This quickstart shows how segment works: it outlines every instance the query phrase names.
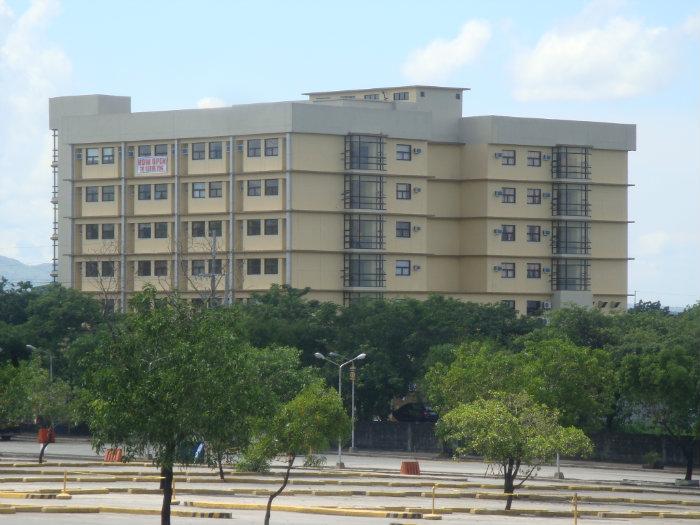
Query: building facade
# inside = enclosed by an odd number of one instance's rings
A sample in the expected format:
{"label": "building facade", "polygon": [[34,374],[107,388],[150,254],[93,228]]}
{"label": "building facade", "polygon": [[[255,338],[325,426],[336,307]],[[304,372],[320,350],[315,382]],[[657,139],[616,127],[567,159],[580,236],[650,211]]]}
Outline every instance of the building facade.
{"label": "building facade", "polygon": [[279,283],[309,289],[311,298],[342,303],[358,297],[424,297],[436,293],[475,302],[505,302],[523,313],[533,314],[571,302],[611,311],[625,309],[627,297],[628,153],[636,148],[634,125],[493,116],[462,117],[462,88],[408,86],[338,92],[309,93],[306,101],[241,105],[224,108],[131,113],[130,98],[99,95],[50,98],[50,128],[54,132],[55,279],[67,286],[98,294],[110,304],[125,305],[130,294],[149,284],[164,292],[175,290],[194,300],[234,301]]}

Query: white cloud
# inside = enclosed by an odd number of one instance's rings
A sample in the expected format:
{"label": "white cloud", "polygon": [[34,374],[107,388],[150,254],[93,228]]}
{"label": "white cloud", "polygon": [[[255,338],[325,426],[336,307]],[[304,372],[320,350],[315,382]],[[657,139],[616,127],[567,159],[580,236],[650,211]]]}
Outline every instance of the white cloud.
{"label": "white cloud", "polygon": [[684,22],[682,26],[683,32],[693,36],[700,37],[700,12],[695,14],[688,17]]}
{"label": "white cloud", "polygon": [[199,99],[196,104],[196,107],[199,109],[216,108],[223,107],[227,105],[223,100],[215,97],[205,97]]}
{"label": "white cloud", "polygon": [[50,200],[51,182],[50,164],[51,143],[48,130],[48,98],[60,94],[59,89],[66,85],[71,73],[71,64],[63,51],[44,42],[45,29],[58,14],[59,6],[55,0],[34,0],[24,12],[15,14],[0,0],[0,85],[3,91],[0,100],[0,142],[3,146],[0,150],[0,251],[4,255],[18,257],[27,263],[46,262],[50,259],[51,243],[49,239],[52,216]]}
{"label": "white cloud", "polygon": [[635,256],[648,257],[659,255],[667,251],[685,249],[692,247],[700,248],[700,236],[696,234],[692,234],[684,232],[653,231],[639,236],[633,250]]}
{"label": "white cloud", "polygon": [[[563,23],[543,34],[534,47],[516,57],[513,67],[515,82],[515,97],[521,100],[585,100],[625,98],[651,91],[662,82],[671,68],[669,57],[669,32],[665,27],[648,26],[639,21],[616,17],[605,20],[590,20],[581,13],[575,17],[576,23]],[[592,11],[589,5],[583,12]],[[580,20],[588,20],[584,25]]]}
{"label": "white cloud", "polygon": [[491,27],[488,22],[480,20],[470,20],[463,25],[458,35],[450,40],[439,38],[435,39],[422,48],[413,51],[407,58],[402,67],[402,74],[413,82],[438,82],[447,78],[461,67],[473,60],[479,55],[491,37]]}

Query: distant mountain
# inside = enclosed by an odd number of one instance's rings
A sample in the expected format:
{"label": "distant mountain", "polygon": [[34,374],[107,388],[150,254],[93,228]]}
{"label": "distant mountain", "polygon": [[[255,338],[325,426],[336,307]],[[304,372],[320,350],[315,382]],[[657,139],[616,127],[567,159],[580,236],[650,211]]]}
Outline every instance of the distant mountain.
{"label": "distant mountain", "polygon": [[0,276],[4,277],[11,282],[15,283],[19,281],[29,281],[36,286],[45,284],[51,281],[50,273],[53,266],[49,263],[34,265],[27,265],[17,260],[8,257],[0,256]]}

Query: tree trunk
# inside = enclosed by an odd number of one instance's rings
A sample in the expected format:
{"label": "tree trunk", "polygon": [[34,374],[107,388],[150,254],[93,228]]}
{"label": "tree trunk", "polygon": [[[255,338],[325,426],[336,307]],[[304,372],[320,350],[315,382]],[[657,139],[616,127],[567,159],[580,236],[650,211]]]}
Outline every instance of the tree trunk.
{"label": "tree trunk", "polygon": [[513,498],[514,485],[513,472],[514,460],[511,458],[509,458],[507,466],[504,470],[504,493],[508,495],[505,506],[505,510],[510,510]]}
{"label": "tree trunk", "polygon": [[161,467],[161,487],[163,491],[163,500],[161,514],[161,525],[170,525],[172,491],[173,473],[173,466]]}
{"label": "tree trunk", "polygon": [[222,463],[223,461],[222,453],[218,452],[220,453],[217,453],[217,461],[220,479],[224,482],[224,472]]}
{"label": "tree trunk", "polygon": [[38,463],[41,464],[43,463],[44,454],[47,447],[49,443],[43,443],[39,454]]}
{"label": "tree trunk", "polygon": [[295,454],[292,453],[288,455],[288,464],[281,487],[271,495],[268,500],[264,524],[269,525],[270,521],[271,506],[274,499],[283,491],[287,484],[290,474],[291,469],[295,459]]}
{"label": "tree trunk", "polygon": [[686,464],[686,469],[685,480],[691,480],[693,472],[694,451],[695,445],[695,440],[691,440],[687,447],[685,448]]}

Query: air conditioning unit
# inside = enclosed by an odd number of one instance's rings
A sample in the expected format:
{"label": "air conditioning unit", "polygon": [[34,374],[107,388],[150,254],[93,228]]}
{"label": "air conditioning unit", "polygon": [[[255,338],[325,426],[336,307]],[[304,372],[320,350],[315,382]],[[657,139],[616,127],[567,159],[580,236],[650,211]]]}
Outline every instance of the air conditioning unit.
{"label": "air conditioning unit", "polygon": [[423,190],[419,187],[414,187],[413,190],[414,193],[419,193]]}
{"label": "air conditioning unit", "polygon": [[542,269],[543,273],[547,274],[551,271],[549,267],[545,267]]}
{"label": "air conditioning unit", "polygon": [[422,149],[420,148],[413,148],[413,153],[417,155],[420,155],[422,153]]}
{"label": "air conditioning unit", "polygon": [[500,266],[495,265],[494,267],[493,265],[493,271],[496,272],[500,272],[502,271],[502,267]]}
{"label": "air conditioning unit", "polygon": [[503,191],[501,190],[497,190],[495,191],[494,192],[494,196],[499,197],[503,195]]}
{"label": "air conditioning unit", "polygon": [[416,226],[418,225],[414,226],[412,227],[414,228],[412,228],[414,232],[419,232],[421,230],[421,226]]}
{"label": "air conditioning unit", "polygon": [[503,232],[503,230],[501,229],[494,229],[493,232],[495,235],[501,235]]}
{"label": "air conditioning unit", "polygon": [[545,198],[549,198],[551,197],[551,193],[549,192],[543,192],[542,196]]}
{"label": "air conditioning unit", "polygon": [[496,152],[494,155],[496,159],[502,158],[503,155],[502,152]]}
{"label": "air conditioning unit", "polygon": [[420,270],[421,268],[421,266],[419,265],[413,265],[413,270],[416,271]]}
{"label": "air conditioning unit", "polygon": [[550,235],[550,231],[548,230],[543,230],[542,232],[543,236],[548,236]]}
{"label": "air conditioning unit", "polygon": [[542,156],[542,160],[546,161],[550,161],[551,159],[551,155],[548,155],[546,154]]}
{"label": "air conditioning unit", "polygon": [[552,306],[551,302],[547,301],[543,301],[542,303],[542,307],[544,310],[548,310],[552,308]]}

